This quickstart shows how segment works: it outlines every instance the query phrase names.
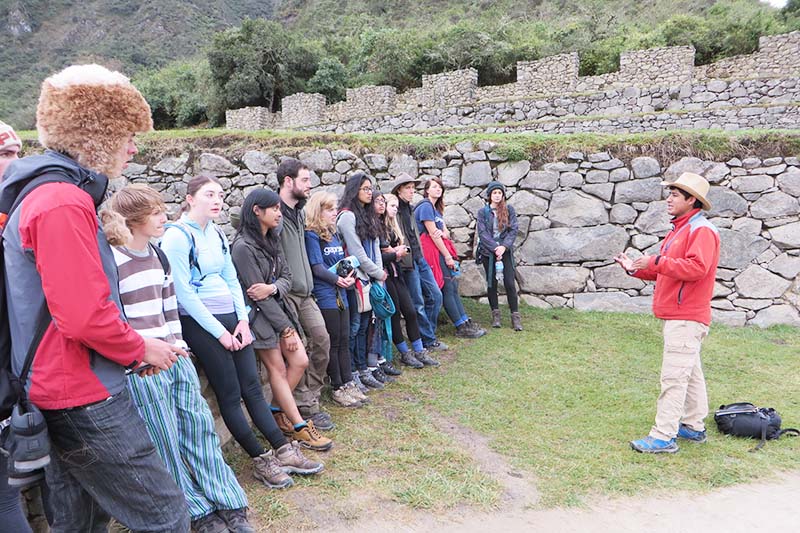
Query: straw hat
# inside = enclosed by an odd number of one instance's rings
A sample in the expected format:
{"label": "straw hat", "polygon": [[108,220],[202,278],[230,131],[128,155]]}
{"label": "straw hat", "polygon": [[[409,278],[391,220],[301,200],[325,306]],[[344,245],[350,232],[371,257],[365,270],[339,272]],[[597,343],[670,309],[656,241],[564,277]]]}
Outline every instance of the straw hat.
{"label": "straw hat", "polygon": [[662,181],[661,185],[668,187],[673,187],[678,188],[686,192],[701,202],[704,210],[711,210],[711,204],[707,199],[710,186],[707,180],[698,174],[688,172],[684,172],[676,181]]}

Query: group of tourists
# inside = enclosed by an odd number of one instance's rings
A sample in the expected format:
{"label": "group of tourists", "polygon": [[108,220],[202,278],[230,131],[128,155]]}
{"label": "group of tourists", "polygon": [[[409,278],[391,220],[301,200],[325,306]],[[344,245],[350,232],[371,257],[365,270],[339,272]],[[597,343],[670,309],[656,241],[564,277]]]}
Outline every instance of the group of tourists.
{"label": "group of tourists", "polygon": [[[149,105],[125,76],[96,65],[71,66],[44,81],[37,111],[37,128],[45,153],[18,159],[21,142],[12,129],[0,122],[0,205],[13,205],[3,226],[4,257],[13,372],[27,380],[27,397],[43,414],[52,448],[46,470],[46,512],[53,531],[98,531],[112,518],[134,531],[248,532],[247,497],[222,455],[210,408],[202,395],[195,362],[205,373],[228,431],[252,460],[253,477],[275,490],[293,485],[292,475],[314,475],[324,470],[323,462],[306,456],[305,451],[325,452],[335,445],[324,433],[336,427],[330,415],[320,407],[323,390],[329,383],[334,404],[355,409],[370,402],[368,393],[393,383],[405,368],[439,367],[435,353],[449,349],[436,335],[442,306],[460,338],[477,338],[487,333],[468,316],[458,291],[459,259],[444,218],[445,186],[435,176],[424,183],[403,173],[382,193],[371,176],[361,171],[350,176],[340,197],[322,190],[311,194],[311,171],[297,159],[283,158],[278,167],[279,191],[257,188],[244,197],[232,241],[216,222],[223,213],[225,194],[218,178],[202,174],[189,180],[180,216],[171,222],[161,194],[145,184],[130,184],[108,197],[107,188],[137,152],[134,134],[152,129]],[[479,255],[487,270],[495,327],[499,327],[497,283],[505,283],[514,329],[522,329],[514,283],[513,245],[518,227],[513,208],[506,206],[503,186],[494,182],[487,190],[489,202],[479,221]],[[16,531],[30,531],[18,504],[20,474],[0,460],[0,521]],[[265,396],[259,365],[268,378],[271,397]],[[30,372],[23,373],[27,352],[34,353]]]}

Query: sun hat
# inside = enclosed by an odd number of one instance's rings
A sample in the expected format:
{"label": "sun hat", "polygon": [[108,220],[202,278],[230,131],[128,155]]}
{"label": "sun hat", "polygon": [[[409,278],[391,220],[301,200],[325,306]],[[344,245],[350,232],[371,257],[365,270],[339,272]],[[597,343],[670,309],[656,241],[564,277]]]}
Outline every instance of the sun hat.
{"label": "sun hat", "polygon": [[710,186],[707,180],[698,174],[688,172],[684,172],[674,181],[662,181],[661,184],[666,187],[673,187],[678,188],[688,193],[701,202],[704,210],[711,210],[711,204],[707,198]]}

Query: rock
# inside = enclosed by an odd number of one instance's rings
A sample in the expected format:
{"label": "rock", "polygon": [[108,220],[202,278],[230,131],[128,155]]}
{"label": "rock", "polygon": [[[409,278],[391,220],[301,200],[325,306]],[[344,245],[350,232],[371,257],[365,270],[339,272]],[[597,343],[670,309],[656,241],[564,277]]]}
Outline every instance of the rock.
{"label": "rock", "polygon": [[639,179],[657,176],[661,171],[660,163],[655,159],[651,157],[636,157],[631,162],[631,166],[635,178]]}
{"label": "rock", "polygon": [[650,202],[661,200],[663,191],[660,178],[649,178],[629,181],[616,184],[614,199],[614,203]]}
{"label": "rock", "polygon": [[475,186],[482,187],[486,185],[492,180],[491,167],[489,162],[484,161],[466,164],[462,169],[461,184],[468,186]]}
{"label": "rock", "polygon": [[[549,219],[545,217],[541,216],[535,216],[530,218],[530,221],[528,231],[537,231],[545,229],[549,229],[551,227],[551,223]],[[526,234],[522,236],[527,238],[527,231]]]}
{"label": "rock", "polygon": [[720,283],[715,281],[714,285],[712,298],[725,297],[729,295],[733,292],[731,289]]}
{"label": "rock", "polygon": [[126,177],[140,176],[146,174],[148,166],[130,162],[132,163],[127,164],[123,170],[122,175]]}
{"label": "rock", "polygon": [[[590,170],[586,175],[586,183],[595,184],[608,182],[610,174],[608,170]],[[564,177],[562,176],[562,182]]]}
{"label": "rock", "polygon": [[568,301],[567,299],[561,296],[555,295],[547,296],[543,299],[553,308],[558,308],[565,307]]}
{"label": "rock", "polygon": [[751,299],[737,298],[733,300],[733,304],[738,307],[744,308],[755,311],[769,307],[773,304],[773,299]]}
{"label": "rock", "polygon": [[573,152],[569,152],[567,157],[569,160],[578,161],[583,161],[584,159],[584,152],[574,151]]}
{"label": "rock", "polygon": [[730,301],[726,299],[715,299],[717,300],[712,300],[710,304],[713,309],[717,309],[727,311],[734,311],[735,309],[734,305]]}
{"label": "rock", "polygon": [[751,169],[759,167],[761,164],[761,159],[753,157],[747,157],[742,162],[742,166],[746,169]]}
{"label": "rock", "polygon": [[478,141],[478,150],[486,152],[490,152],[494,151],[497,147],[497,143],[490,141],[486,140]]}
{"label": "rock", "polygon": [[712,166],[708,163],[695,157],[685,157],[669,166],[665,172],[664,177],[666,181],[674,181],[684,172],[690,172],[702,175]]}
{"label": "rock", "polygon": [[524,292],[536,294],[565,294],[579,292],[583,290],[590,275],[591,270],[580,267],[531,266],[530,266],[519,266],[517,269],[521,283],[521,287]]}
{"label": "rock", "polygon": [[544,164],[542,169],[546,171],[559,172],[573,172],[577,171],[579,167],[578,164],[572,163],[556,162]]}
{"label": "rock", "polygon": [[714,184],[719,183],[725,179],[730,174],[730,170],[728,166],[723,163],[715,163],[705,172],[704,176],[710,184]]}
{"label": "rock", "polygon": [[508,204],[513,206],[518,215],[543,215],[548,209],[548,201],[527,191],[521,190],[513,194],[508,200]]}
{"label": "rock", "polygon": [[790,167],[787,171],[777,176],[777,184],[780,190],[795,197],[800,196],[800,170],[796,167]]}
{"label": "rock", "polygon": [[710,187],[707,199],[711,204],[712,209],[706,215],[710,217],[719,216],[741,216],[747,213],[748,205],[747,201],[736,193],[725,187],[714,186]]}
{"label": "rock", "polygon": [[638,214],[634,208],[625,204],[617,204],[612,206],[610,214],[610,222],[614,224],[627,224],[632,223],[635,221]]}
{"label": "rock", "polygon": [[743,269],[748,265],[763,252],[769,248],[769,242],[757,235],[750,234],[726,229],[719,229],[720,241],[720,254],[719,267],[723,268],[738,269]]}
{"label": "rock", "polygon": [[337,173],[344,174],[351,170],[351,166],[349,162],[344,160],[340,160],[342,161],[338,161],[335,165],[334,168]]}
{"label": "rock", "polygon": [[463,227],[467,226],[472,220],[472,218],[462,206],[453,204],[445,206],[444,214],[445,222],[448,228],[453,227],[451,228]]}
{"label": "rock", "polygon": [[468,297],[476,297],[485,296],[487,292],[486,282],[484,269],[473,260],[464,260],[460,262],[461,271],[461,275],[459,279],[459,292],[461,296]]}
{"label": "rock", "polygon": [[449,205],[461,205],[466,202],[469,197],[470,193],[470,189],[466,187],[460,187],[455,189],[449,190],[447,191],[446,200]]}
{"label": "rock", "polygon": [[800,205],[796,199],[783,192],[779,191],[763,195],[750,206],[750,213],[753,218],[764,219],[794,215],[800,212]]}
{"label": "rock", "polygon": [[624,163],[620,160],[616,158],[606,161],[594,163],[593,167],[597,169],[606,170],[611,170],[623,167]]}
{"label": "rock", "polygon": [[298,157],[300,161],[304,164],[311,170],[315,172],[323,172],[333,170],[333,159],[329,150],[325,149],[318,149],[300,153]]}
{"label": "rock", "polygon": [[474,144],[470,141],[461,141],[455,145],[455,149],[462,154],[473,151]]}
{"label": "rock", "polygon": [[594,280],[597,287],[602,288],[639,289],[643,288],[646,284],[643,280],[630,276],[617,264],[613,264],[608,266],[594,269]]}
{"label": "rock", "polygon": [[527,305],[535,308],[542,309],[550,309],[551,305],[544,300],[537,297],[533,295],[527,294],[522,294],[518,297]]}
{"label": "rock", "polygon": [[769,231],[773,244],[775,244],[781,248],[800,248],[800,222],[795,222],[793,223],[787,224],[772,228]]}
{"label": "rock", "polygon": [[200,155],[199,162],[199,168],[201,172],[217,177],[232,176],[238,173],[239,169],[238,167],[226,159],[218,155],[209,153],[204,153]]}
{"label": "rock", "polygon": [[635,223],[635,228],[644,233],[661,236],[666,235],[672,228],[671,218],[666,209],[666,201],[652,202],[648,207],[647,210],[641,213]]}
{"label": "rock", "polygon": [[608,223],[608,215],[602,201],[581,192],[573,191],[560,191],[553,194],[550,203],[548,215],[554,227],[565,226],[569,227],[592,226]]}
{"label": "rock", "polygon": [[614,183],[628,180],[630,176],[630,171],[626,168],[618,168],[611,171],[609,177],[609,181]]}
{"label": "rock", "polygon": [[461,180],[461,169],[457,166],[452,167],[448,167],[442,170],[441,178],[444,186],[447,189],[455,188],[460,186]]}
{"label": "rock", "polygon": [[614,184],[612,183],[602,183],[598,184],[588,184],[581,187],[584,192],[591,194],[604,200],[610,202],[613,196]]}
{"label": "rock", "polygon": [[559,179],[559,174],[555,172],[541,171],[532,171],[528,173],[527,177],[520,182],[520,187],[527,189],[532,189],[548,191],[553,191],[558,187]]}
{"label": "rock", "polygon": [[324,172],[320,178],[321,183],[327,185],[338,183],[342,182],[343,175],[336,172]]}
{"label": "rock", "polygon": [[553,228],[529,233],[528,237],[520,248],[521,256],[528,264],[545,264],[559,262],[571,262],[601,260],[608,260],[626,248],[630,237],[623,228],[610,225],[603,225],[594,227],[582,228]]}
{"label": "rock", "polygon": [[559,185],[564,188],[575,188],[580,187],[583,183],[583,177],[580,173],[574,172],[566,172],[560,174],[559,181]]}
{"label": "rock", "polygon": [[341,161],[354,161],[359,158],[355,154],[348,150],[342,149],[337,149],[332,152],[332,156],[334,160]]}
{"label": "rock", "polygon": [[247,151],[242,158],[243,163],[252,173],[259,174],[269,174],[277,171],[278,164],[276,160],[271,156],[263,152],[257,151]]}
{"label": "rock", "polygon": [[420,169],[443,169],[447,167],[447,162],[441,158],[436,159],[431,159],[420,161],[418,165]]}
{"label": "rock", "polygon": [[598,153],[589,154],[588,161],[592,163],[596,163],[605,161],[609,161],[612,157],[606,152],[600,152]]}
{"label": "rock", "polygon": [[189,157],[189,153],[184,153],[177,157],[167,157],[158,162],[153,168],[153,170],[164,174],[177,175],[181,175],[186,174]]}
{"label": "rock", "polygon": [[732,230],[753,235],[760,235],[761,231],[762,223],[761,221],[745,217],[741,218],[735,219],[732,225]]}
{"label": "rock", "polygon": [[487,160],[486,153],[482,151],[476,151],[472,152],[464,153],[464,161],[468,163],[478,161],[483,161]]}
{"label": "rock", "polygon": [[746,324],[747,317],[746,313],[742,311],[725,311],[714,309],[713,308],[711,313],[712,317],[712,322],[726,325],[732,327],[742,327]]}
{"label": "rock", "polygon": [[762,192],[769,188],[774,186],[774,179],[770,176],[762,174],[760,175],[754,175],[740,176],[736,177],[731,180],[731,187],[734,191],[742,193]]}
{"label": "rock", "polygon": [[655,244],[661,240],[656,236],[643,234],[639,234],[632,237],[632,246],[637,249],[642,250],[646,249],[651,246]]}
{"label": "rock", "polygon": [[800,257],[796,256],[791,256],[786,253],[783,253],[775,258],[767,265],[767,269],[782,276],[783,277],[793,281],[800,272]]}
{"label": "rock", "polygon": [[527,176],[530,170],[530,162],[526,160],[521,160],[523,161],[500,163],[497,167],[497,177],[498,181],[507,186],[515,186],[523,179]]}
{"label": "rock", "polygon": [[750,323],[761,328],[766,328],[775,325],[782,324],[794,326],[800,326],[800,316],[795,308],[790,305],[775,305],[758,312],[756,316]]}
{"label": "rock", "polygon": [[576,310],[583,311],[594,311],[615,312],[642,313],[646,314],[651,312],[652,308],[652,297],[646,296],[632,297],[622,292],[603,292],[599,293],[579,293],[574,295],[574,306]]}
{"label": "rock", "polygon": [[739,295],[746,298],[780,298],[790,286],[790,282],[776,275],[757,265],[751,265],[743,272],[736,277],[734,281]]}
{"label": "rock", "polygon": [[364,159],[369,169],[375,171],[384,171],[388,169],[388,163],[387,159],[384,155],[380,154],[365,154]]}
{"label": "rock", "polygon": [[416,178],[418,175],[418,163],[413,157],[407,154],[400,154],[394,156],[388,168],[388,172],[392,177],[396,177],[402,173],[408,173],[412,178]]}

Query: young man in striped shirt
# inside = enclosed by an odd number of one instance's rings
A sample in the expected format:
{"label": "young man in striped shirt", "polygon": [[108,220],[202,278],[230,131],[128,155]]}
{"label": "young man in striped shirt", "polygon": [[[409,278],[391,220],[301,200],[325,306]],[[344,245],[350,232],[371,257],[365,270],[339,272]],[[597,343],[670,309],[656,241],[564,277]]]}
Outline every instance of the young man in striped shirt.
{"label": "young man in striped shirt", "polygon": [[[159,454],[179,486],[184,491],[195,531],[214,532],[253,532],[246,518],[247,499],[233,472],[223,459],[210,410],[200,391],[198,376],[193,363],[189,358],[179,358],[169,371],[157,372],[143,370],[129,377],[128,385],[135,403]],[[150,239],[162,236],[166,220],[166,207],[158,192],[144,185],[128,185],[111,198],[111,209],[103,212],[104,229],[110,243],[114,244],[113,251],[119,275],[120,296],[129,324],[143,337],[156,338],[184,347],[171,272],[165,254],[150,243]]]}

